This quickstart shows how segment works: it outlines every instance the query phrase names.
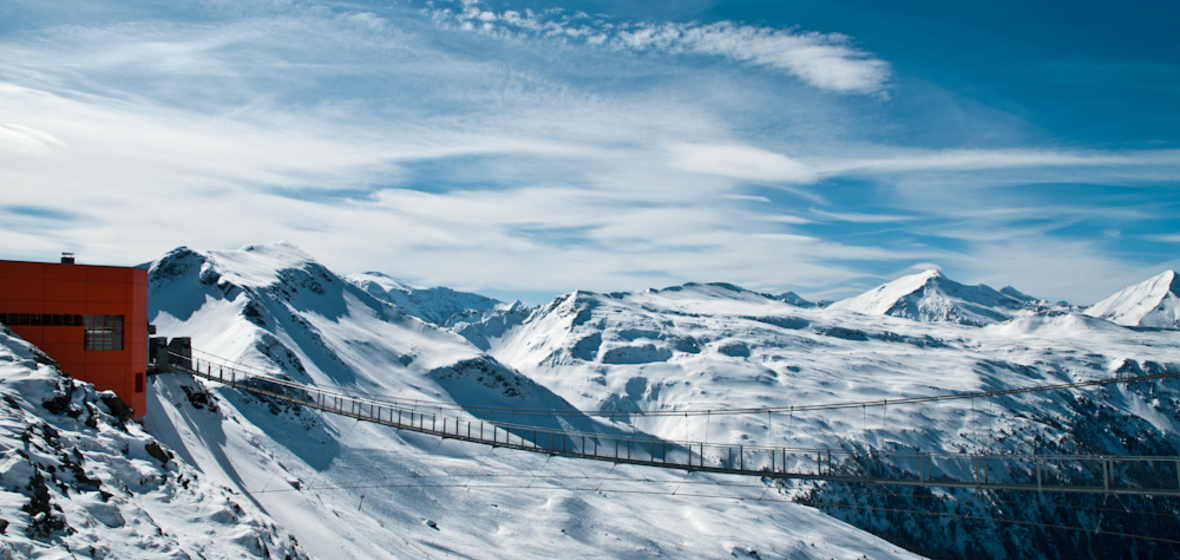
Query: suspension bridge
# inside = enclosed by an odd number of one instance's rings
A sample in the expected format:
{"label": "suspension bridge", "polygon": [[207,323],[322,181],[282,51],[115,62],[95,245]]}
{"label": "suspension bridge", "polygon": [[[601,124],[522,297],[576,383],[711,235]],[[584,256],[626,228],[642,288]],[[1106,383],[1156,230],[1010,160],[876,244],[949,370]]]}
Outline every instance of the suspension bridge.
{"label": "suspension bridge", "polygon": [[[186,355],[172,355],[166,369],[227,385],[258,395],[372,423],[443,438],[548,455],[670,469],[793,480],[970,489],[1180,497],[1180,456],[1065,455],[1000,453],[960,453],[850,449],[810,449],[667,440],[637,434],[627,435],[547,429],[527,424],[493,421],[463,414],[465,409],[453,404],[449,415],[441,403],[425,403],[300,384],[220,360]],[[886,404],[968,398],[1119,383],[1178,377],[1180,372],[1031,388],[881,401]],[[533,415],[569,416],[573,411],[531,411]],[[713,411],[709,413],[751,413],[754,409],[739,411]],[[662,412],[677,415],[703,411]]]}

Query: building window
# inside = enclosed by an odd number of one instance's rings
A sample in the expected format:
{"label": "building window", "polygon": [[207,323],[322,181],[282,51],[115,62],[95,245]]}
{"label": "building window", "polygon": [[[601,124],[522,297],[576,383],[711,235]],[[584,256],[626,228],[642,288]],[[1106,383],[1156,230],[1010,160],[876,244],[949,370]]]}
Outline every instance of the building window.
{"label": "building window", "polygon": [[32,314],[0,313],[0,322],[10,326],[83,326],[83,315],[61,314]]}
{"label": "building window", "polygon": [[123,333],[124,317],[120,315],[84,315],[85,337],[85,351],[123,351]]}

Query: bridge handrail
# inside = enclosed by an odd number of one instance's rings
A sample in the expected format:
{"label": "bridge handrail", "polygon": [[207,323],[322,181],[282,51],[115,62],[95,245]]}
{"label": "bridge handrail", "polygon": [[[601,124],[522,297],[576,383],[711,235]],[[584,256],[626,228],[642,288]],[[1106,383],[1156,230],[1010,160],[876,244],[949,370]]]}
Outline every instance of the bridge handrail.
{"label": "bridge handrail", "polygon": [[885,450],[854,446],[837,449],[776,447],[772,446],[665,440],[648,435],[555,429],[479,418],[445,415],[439,406],[406,406],[403,402],[378,400],[331,388],[321,388],[263,374],[252,373],[199,358],[191,360],[188,368],[175,364],[181,371],[267,396],[389,426],[449,438],[556,455],[680,469],[785,478],[971,488],[1180,496],[1180,457],[1004,453]]}
{"label": "bridge handrail", "polygon": [[[440,417],[463,420],[463,416],[449,416],[442,414],[443,410],[466,411],[465,405],[453,404],[441,407],[433,401],[424,405],[425,401],[392,397],[387,399],[375,398],[373,393],[355,392],[340,388],[309,385],[271,375],[249,374],[245,377],[238,377],[239,383],[248,378],[275,384],[299,391],[312,392],[368,404],[397,405],[395,409],[408,412],[436,414]],[[1114,458],[1130,461],[1180,461],[1180,456],[1128,456],[1116,455],[1023,453],[1011,451],[985,453],[971,452],[884,450],[875,448],[871,452],[901,457],[937,457],[958,458],[966,456],[989,458],[1060,460]],[[643,443],[670,443],[683,445],[735,447],[739,444],[684,439],[680,440],[660,438],[644,434],[625,435],[539,427],[535,425],[494,420],[470,415],[476,420],[494,424],[505,429],[526,429],[530,431],[578,436],[620,437]],[[774,446],[754,444],[740,444],[743,448],[752,451],[783,450],[803,452],[830,451],[835,452],[862,453],[864,449],[842,449]],[[510,416],[515,409],[494,407],[497,412],[503,412]],[[554,411],[554,417],[564,417],[567,413],[563,411]],[[238,373],[247,373],[229,366],[223,366],[226,371],[234,370]],[[205,358],[206,363],[217,366],[221,365]],[[195,367],[195,373],[202,373]],[[538,412],[542,409],[530,409]]]}

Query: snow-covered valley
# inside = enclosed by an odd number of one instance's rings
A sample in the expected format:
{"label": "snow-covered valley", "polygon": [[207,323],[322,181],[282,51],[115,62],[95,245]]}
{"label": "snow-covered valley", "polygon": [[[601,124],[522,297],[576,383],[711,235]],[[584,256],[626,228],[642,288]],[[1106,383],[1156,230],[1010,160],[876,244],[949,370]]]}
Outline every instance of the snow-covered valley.
{"label": "snow-covered valley", "polygon": [[[556,410],[563,415],[532,418],[543,427],[607,433],[636,433],[666,439],[847,450],[867,455],[876,450],[1152,455],[1180,455],[1180,395],[1173,380],[923,404],[818,411],[685,416],[643,413],[714,409],[762,409],[1012,388],[1180,370],[1180,330],[1166,319],[1177,294],[1170,276],[1087,309],[1045,302],[1014,290],[960,285],[934,271],[903,278],[857,297],[821,307],[724,284],[695,284],[625,293],[573,292],[536,308],[443,289],[423,288],[375,274],[340,277],[291,245],[274,244],[227,251],[174,250],[151,265],[150,319],[164,336],[189,336],[198,350],[303,383],[428,402]],[[85,508],[95,490],[48,486],[65,527],[32,533],[22,506],[40,494],[17,466],[0,473],[10,526],[0,539],[19,557],[66,557],[86,539],[107,538],[110,557],[242,557],[241,545],[260,557],[365,558],[549,558],[567,555],[596,558],[901,558],[916,557],[1014,558],[1165,557],[1176,554],[1174,520],[1180,509],[1175,499],[874,488],[723,476],[550,457],[402,432],[261,397],[167,372],[152,379],[145,427],[127,426],[135,444],[110,443],[81,463],[87,477],[103,479],[102,492],[128,476],[124,463],[155,471],[168,489],[131,487],[128,502],[165,520],[160,535],[90,523]],[[62,381],[11,337],[4,339],[3,389],[20,396],[20,414],[71,429],[70,438],[100,440],[105,431],[39,405]],[[265,544],[227,536],[219,516],[188,504],[239,503],[237,531]],[[4,424],[11,465],[20,454],[22,426],[15,420]],[[173,457],[163,466],[138,451],[150,441]],[[38,473],[60,458],[21,458]],[[139,555],[117,553],[149,542],[160,544]],[[47,388],[32,390],[17,382],[31,375]]]}

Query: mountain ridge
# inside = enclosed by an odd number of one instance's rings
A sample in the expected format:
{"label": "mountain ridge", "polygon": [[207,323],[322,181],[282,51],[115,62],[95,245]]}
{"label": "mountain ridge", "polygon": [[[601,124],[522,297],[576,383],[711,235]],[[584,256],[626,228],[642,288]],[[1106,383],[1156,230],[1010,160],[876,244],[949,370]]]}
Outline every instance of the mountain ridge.
{"label": "mountain ridge", "polygon": [[901,277],[856,296],[829,304],[828,309],[849,311],[869,315],[887,315],[927,322],[945,322],[976,326],[981,326],[1006,321],[1028,311],[1040,301],[1009,286],[999,292],[986,285],[967,286],[950,279],[934,268],[922,272]]}
{"label": "mountain ridge", "polygon": [[[249,246],[234,252],[175,249],[156,261],[149,274],[151,315],[163,336],[192,336],[196,349],[306,383],[434,404],[487,422],[739,445],[844,450],[852,461],[872,459],[875,450],[950,453],[1171,455],[1180,451],[1180,391],[1167,382],[1033,395],[1018,394],[991,401],[947,401],[931,408],[892,404],[907,397],[1096,380],[1124,374],[1180,370],[1177,332],[1133,330],[1089,315],[1024,308],[1013,318],[981,327],[800,305],[725,283],[689,283],[668,288],[606,294],[576,290],[540,306],[506,305],[462,310],[439,325],[422,319],[322,266],[290,244]],[[257,396],[226,386],[166,373],[151,377],[147,421],[162,447],[200,470],[203,477],[251,499],[317,557],[415,558],[424,552],[492,558],[548,558],[557,554],[593,557],[834,557],[913,558],[895,545],[956,557],[1061,559],[1130,551],[1127,539],[1054,530],[1043,526],[1084,526],[1103,496],[1044,496],[1021,508],[1000,507],[967,490],[900,489],[884,497],[854,485],[740,480],[640,468],[632,481],[607,464],[502,450],[403,432]],[[676,410],[741,410],[886,399],[884,409],[763,414],[675,415]],[[675,491],[687,478],[726,496],[754,483],[753,495],[710,501]],[[1123,497],[1128,508],[1172,518],[1180,513],[1176,501]],[[928,523],[930,514],[953,520],[965,499],[982,504],[972,525]],[[1176,551],[1139,544],[1132,557],[1150,558]],[[579,490],[569,473],[595,481],[594,491]],[[1111,512],[1106,523],[1134,523],[1138,516]],[[684,533],[686,515],[702,530]],[[820,509],[781,503],[800,499]],[[560,416],[525,413],[560,409]],[[1005,288],[1005,298],[1024,295]]]}
{"label": "mountain ridge", "polygon": [[1084,310],[1087,315],[1102,318],[1124,326],[1170,329],[1180,329],[1180,276],[1174,270],[1168,270],[1143,282],[1129,286]]}

